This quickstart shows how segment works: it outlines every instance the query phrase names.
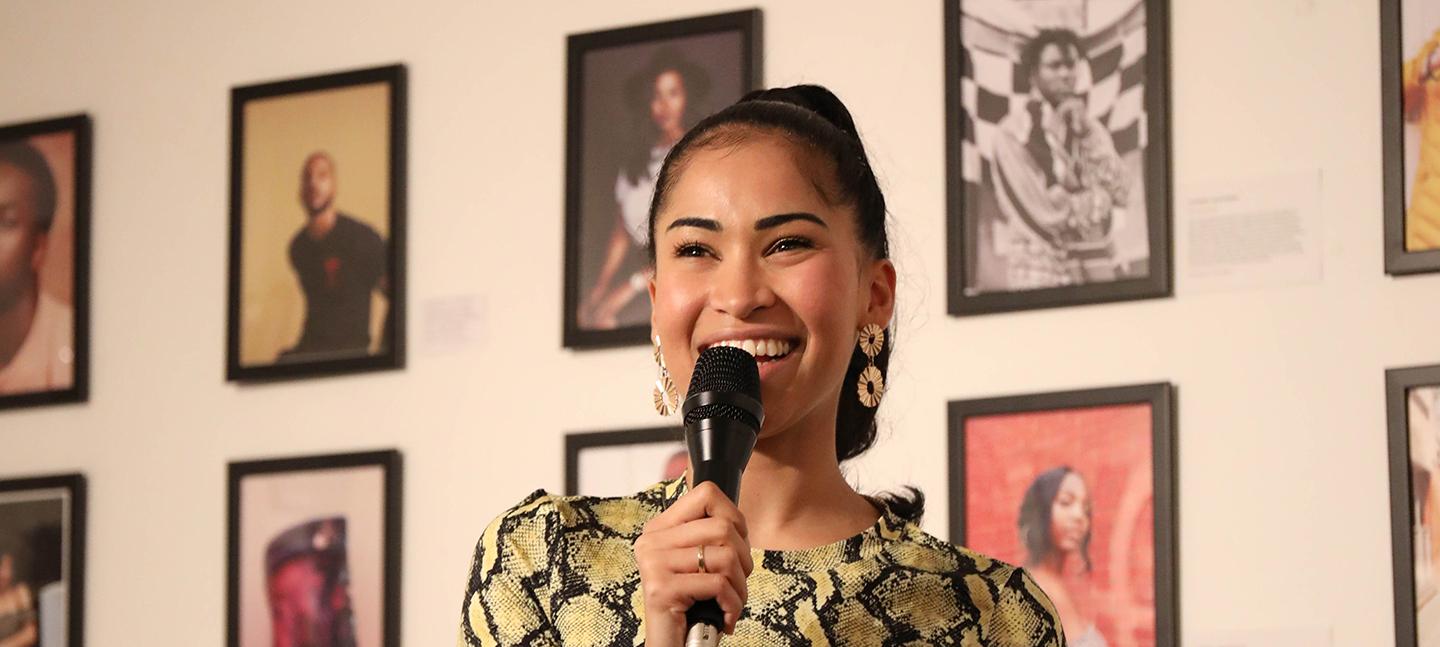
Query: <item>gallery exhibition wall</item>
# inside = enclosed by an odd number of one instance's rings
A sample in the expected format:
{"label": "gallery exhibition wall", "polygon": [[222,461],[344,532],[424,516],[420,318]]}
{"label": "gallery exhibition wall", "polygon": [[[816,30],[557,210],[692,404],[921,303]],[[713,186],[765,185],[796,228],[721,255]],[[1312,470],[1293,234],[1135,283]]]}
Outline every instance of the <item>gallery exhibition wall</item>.
{"label": "gallery exhibition wall", "polygon": [[[926,530],[949,535],[949,401],[1155,383],[1174,385],[1174,591],[1180,638],[1184,645],[1387,645],[1395,635],[1385,370],[1440,362],[1440,274],[1388,275],[1382,243],[1383,189],[1380,6],[1359,0],[1174,1],[1169,8],[1169,143],[1173,294],[1161,298],[958,316],[949,313],[945,7],[941,1],[878,3],[780,2],[342,3],[20,2],[0,3],[0,125],[85,112],[92,123],[89,392],[86,401],[0,410],[0,478],[80,472],[87,486],[84,628],[87,645],[215,645],[227,632],[227,464],[236,461],[394,449],[404,458],[400,609],[403,645],[454,644],[474,541],[491,518],[535,489],[565,490],[565,434],[654,427],[652,349],[641,345],[579,349],[564,347],[567,35],[757,7],[763,12],[763,85],[818,83],[833,89],[855,116],[888,202],[900,293],[878,445],[846,468],[854,485],[869,493],[915,484],[927,494]],[[263,82],[395,64],[405,65],[406,85],[404,368],[266,381],[227,381],[231,89]],[[1288,214],[1297,249],[1285,267],[1238,263],[1223,277],[1195,256],[1244,258],[1258,232],[1202,235],[1188,225],[1229,199]]]}

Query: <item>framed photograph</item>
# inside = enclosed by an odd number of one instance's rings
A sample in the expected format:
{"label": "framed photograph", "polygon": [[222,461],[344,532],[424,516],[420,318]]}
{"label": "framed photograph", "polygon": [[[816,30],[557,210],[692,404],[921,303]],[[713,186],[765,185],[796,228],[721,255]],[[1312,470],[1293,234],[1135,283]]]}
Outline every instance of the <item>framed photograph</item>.
{"label": "framed photograph", "polygon": [[1440,469],[1440,365],[1387,370],[1386,382],[1391,505],[1392,545],[1396,645],[1408,647],[1440,647],[1440,551]]}
{"label": "framed photograph", "polygon": [[1173,647],[1179,646],[1176,563],[1175,431],[1172,385],[1165,383],[951,402],[949,406],[950,500],[950,540],[984,554],[1024,567],[1055,604],[1070,643]]}
{"label": "framed photograph", "polygon": [[1426,153],[1422,143],[1440,136],[1440,6],[1419,0],[1381,0],[1381,34],[1382,112],[1384,163],[1384,239],[1386,272],[1393,275],[1440,271],[1440,184],[1440,157]]}
{"label": "framed photograph", "polygon": [[948,221],[948,312],[965,315],[1160,297],[1172,294],[1168,71],[1168,0],[945,0]]}
{"label": "framed photograph", "polygon": [[312,647],[398,646],[400,633],[401,458],[396,450],[230,463],[228,481],[228,522],[227,647],[270,647],[274,645],[306,645]]}
{"label": "framed photograph", "polygon": [[566,472],[565,491],[566,495],[617,496],[630,495],[661,481],[679,478],[688,468],[688,456],[681,429],[674,427],[662,427],[630,430],[566,434],[565,440],[565,462]]}
{"label": "framed photograph", "polygon": [[84,644],[84,572],[86,501],[85,478],[77,473],[46,477],[0,480],[0,610],[0,644],[45,647],[79,647]]}
{"label": "framed photograph", "polygon": [[406,71],[402,65],[383,67],[240,87],[232,90],[227,380],[254,380],[402,367],[404,362],[406,122]]}
{"label": "framed photograph", "polygon": [[565,263],[564,274],[564,346],[574,348],[648,344],[650,307],[649,303],[648,214],[656,177],[668,151],[693,124],[760,87],[762,75],[761,13],[758,9],[572,35],[568,39]]}
{"label": "framed photograph", "polygon": [[88,317],[91,156],[91,121],[85,114],[0,127],[0,408],[84,401],[88,393],[89,345]]}

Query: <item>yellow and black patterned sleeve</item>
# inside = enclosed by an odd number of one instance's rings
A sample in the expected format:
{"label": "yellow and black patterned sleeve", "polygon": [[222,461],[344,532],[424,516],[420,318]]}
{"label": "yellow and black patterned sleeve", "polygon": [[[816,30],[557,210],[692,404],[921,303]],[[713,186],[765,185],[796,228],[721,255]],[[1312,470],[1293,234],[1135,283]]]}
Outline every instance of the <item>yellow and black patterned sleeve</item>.
{"label": "yellow and black patterned sleeve", "polygon": [[479,647],[529,645],[557,647],[561,644],[549,615],[549,592],[552,588],[551,567],[554,544],[559,532],[560,516],[552,498],[541,489],[492,521],[486,528],[477,544],[463,605],[459,647]]}
{"label": "yellow and black patterned sleeve", "polygon": [[993,600],[988,610],[989,618],[982,618],[986,645],[1007,646],[1064,647],[1065,641],[1062,625],[1050,599],[1023,569],[1006,565],[1004,576],[994,579]]}

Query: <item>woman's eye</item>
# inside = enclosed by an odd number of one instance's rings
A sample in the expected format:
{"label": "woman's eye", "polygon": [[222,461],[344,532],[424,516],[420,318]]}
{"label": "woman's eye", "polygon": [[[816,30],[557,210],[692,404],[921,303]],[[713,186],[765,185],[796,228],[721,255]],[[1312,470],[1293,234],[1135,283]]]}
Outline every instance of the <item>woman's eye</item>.
{"label": "woman's eye", "polygon": [[709,250],[701,244],[688,242],[677,245],[675,249],[675,257],[702,257],[708,254]]}
{"label": "woman's eye", "polygon": [[771,246],[768,253],[775,253],[801,249],[806,249],[813,248],[813,244],[809,239],[801,237],[787,237],[775,241]]}

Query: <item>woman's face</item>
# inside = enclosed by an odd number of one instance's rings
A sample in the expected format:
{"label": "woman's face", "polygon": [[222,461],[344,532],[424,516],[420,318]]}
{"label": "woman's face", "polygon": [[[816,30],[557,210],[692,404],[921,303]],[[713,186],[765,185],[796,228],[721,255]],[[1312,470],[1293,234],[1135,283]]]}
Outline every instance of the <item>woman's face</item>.
{"label": "woman's face", "polygon": [[650,104],[651,118],[661,132],[680,134],[684,129],[684,116],[686,108],[687,97],[683,79],[676,70],[666,70],[655,77]]}
{"label": "woman's face", "polygon": [[816,187],[833,183],[830,167],[821,158],[772,134],[752,133],[741,144],[693,151],[655,219],[656,271],[650,285],[653,333],[659,336],[666,362],[678,386],[687,387],[699,353],[714,344],[739,345],[758,357],[765,415],[761,438],[800,424],[833,425],[844,377],[861,325],[888,323],[892,309],[896,273],[888,260],[874,260],[859,244],[853,207],[831,205]]}
{"label": "woman's face", "polygon": [[1056,549],[1064,553],[1076,552],[1081,549],[1090,529],[1091,505],[1086,484],[1077,472],[1069,472],[1064,478],[1052,504],[1051,517],[1051,540]]}

